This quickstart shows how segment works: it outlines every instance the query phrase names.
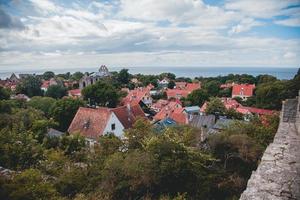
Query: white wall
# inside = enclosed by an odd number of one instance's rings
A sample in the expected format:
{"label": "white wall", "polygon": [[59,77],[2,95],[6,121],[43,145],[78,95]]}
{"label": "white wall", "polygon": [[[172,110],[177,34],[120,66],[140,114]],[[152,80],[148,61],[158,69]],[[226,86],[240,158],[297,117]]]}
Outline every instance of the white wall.
{"label": "white wall", "polygon": [[[121,137],[122,139],[124,131],[123,132],[124,128],[124,127],[119,120],[116,115],[112,112],[110,118],[107,123],[103,133],[105,134],[110,133],[114,133],[117,137]],[[111,125],[114,124],[115,124],[115,129],[113,132],[111,129]]]}

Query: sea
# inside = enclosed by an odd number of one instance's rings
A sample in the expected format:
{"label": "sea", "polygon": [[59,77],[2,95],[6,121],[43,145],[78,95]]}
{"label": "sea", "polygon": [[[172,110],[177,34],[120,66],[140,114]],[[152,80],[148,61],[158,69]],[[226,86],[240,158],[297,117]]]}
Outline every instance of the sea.
{"label": "sea", "polygon": [[[156,75],[164,72],[168,72],[173,73],[178,77],[188,77],[192,78],[199,77],[211,77],[222,76],[230,74],[247,74],[255,76],[259,75],[264,74],[272,75],[282,80],[286,79],[292,79],[297,72],[298,68],[289,68],[267,67],[147,67],[144,66],[140,67],[126,67],[124,68],[129,69],[129,73],[133,74],[137,74],[139,73],[148,75],[151,74]],[[0,69],[0,79],[5,79],[9,77],[12,73],[21,74],[41,74],[47,71],[52,71],[56,73],[56,74],[69,72],[73,73],[77,71],[84,72],[94,72],[98,70],[97,68],[87,67],[83,67],[79,68],[62,68],[58,69],[50,68],[45,68],[37,70],[20,70]],[[109,71],[119,71],[125,67],[109,67]]]}

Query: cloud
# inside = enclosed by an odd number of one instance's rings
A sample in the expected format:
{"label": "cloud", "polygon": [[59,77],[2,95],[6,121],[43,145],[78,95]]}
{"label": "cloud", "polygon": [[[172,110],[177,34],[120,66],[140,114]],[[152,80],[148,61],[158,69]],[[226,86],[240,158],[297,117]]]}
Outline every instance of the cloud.
{"label": "cloud", "polygon": [[229,30],[229,34],[235,34],[248,31],[252,28],[256,26],[262,26],[264,23],[257,21],[252,18],[246,18],[242,20],[241,21],[238,25],[232,27],[230,31]]}
{"label": "cloud", "polygon": [[285,8],[291,5],[296,1],[263,0],[227,0],[220,6],[212,6],[205,3],[201,0],[136,0],[102,1],[67,1],[25,0],[13,5],[13,11],[8,7],[2,8],[9,17],[20,22],[27,28],[19,29],[0,28],[0,69],[15,66],[23,66],[35,68],[42,66],[57,67],[68,67],[97,66],[102,62],[108,65],[131,66],[152,66],[159,65],[186,66],[190,65],[195,66],[294,66],[300,64],[300,38],[289,39],[273,36],[266,31],[263,36],[251,31],[256,26],[263,26],[275,20],[274,16],[281,16],[274,23],[291,26],[299,23],[291,20],[298,18],[299,8]]}
{"label": "cloud", "polygon": [[230,10],[238,11],[247,16],[259,18],[270,18],[275,16],[279,16],[287,12],[286,8],[293,6],[298,5],[300,4],[299,0],[227,0],[225,4],[225,9]]}
{"label": "cloud", "polygon": [[22,22],[18,19],[12,16],[11,16],[4,11],[4,10],[0,8],[0,29],[24,29],[25,27]]}

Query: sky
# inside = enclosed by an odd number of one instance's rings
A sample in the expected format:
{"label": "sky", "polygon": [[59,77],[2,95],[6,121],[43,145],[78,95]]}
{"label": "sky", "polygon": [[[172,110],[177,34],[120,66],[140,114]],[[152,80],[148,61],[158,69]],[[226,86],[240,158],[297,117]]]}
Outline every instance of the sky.
{"label": "sky", "polygon": [[86,67],[98,67],[103,64],[110,66],[126,67],[145,66],[152,67],[167,66],[203,66],[270,67],[299,67],[300,63],[300,0],[96,0],[0,0],[0,70],[15,69],[34,69],[51,68],[56,69]]}

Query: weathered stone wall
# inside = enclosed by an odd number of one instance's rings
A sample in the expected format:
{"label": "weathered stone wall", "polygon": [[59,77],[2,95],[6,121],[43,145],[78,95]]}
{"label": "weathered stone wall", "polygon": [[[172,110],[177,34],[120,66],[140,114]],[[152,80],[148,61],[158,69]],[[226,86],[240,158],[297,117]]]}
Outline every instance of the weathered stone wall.
{"label": "weathered stone wall", "polygon": [[252,173],[251,177],[248,182],[247,187],[239,199],[241,200],[293,200],[300,199],[300,131],[300,99],[299,97],[295,99],[289,99],[284,102],[281,114],[281,118],[279,127],[273,142],[268,146],[256,171]]}

